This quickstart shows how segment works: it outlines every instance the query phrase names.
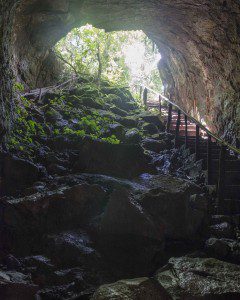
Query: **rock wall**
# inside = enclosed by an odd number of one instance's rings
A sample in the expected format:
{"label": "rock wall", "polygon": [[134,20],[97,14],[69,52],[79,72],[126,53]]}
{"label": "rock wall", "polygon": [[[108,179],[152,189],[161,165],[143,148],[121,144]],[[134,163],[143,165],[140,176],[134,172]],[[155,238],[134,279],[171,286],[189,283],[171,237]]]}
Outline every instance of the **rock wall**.
{"label": "rock wall", "polygon": [[[14,70],[15,76],[31,87],[42,86],[50,83],[55,80],[55,75],[58,67],[53,61],[50,50],[56,42],[74,27],[83,25],[89,22],[96,26],[107,30],[140,29],[144,30],[157,45],[163,57],[159,65],[160,70],[167,93],[186,110],[196,117],[207,123],[210,129],[222,135],[226,138],[234,142],[236,137],[240,137],[240,115],[239,88],[240,78],[239,45],[240,5],[238,0],[193,0],[181,1],[161,0],[125,0],[121,1],[91,0],[87,1],[77,0],[72,1],[66,0],[55,1],[45,0],[27,0],[17,1],[12,0],[2,4],[1,37],[2,46],[1,50],[2,64],[6,68],[1,67],[2,79],[11,77],[11,70]],[[10,95],[9,80],[1,86],[2,120],[7,119],[6,123],[9,124],[5,111],[9,112]]]}
{"label": "rock wall", "polygon": [[0,6],[0,68],[0,142],[13,121],[13,106],[12,81],[13,77],[12,66],[12,49],[11,42],[12,24],[14,17],[14,12],[16,5],[16,1],[1,1]]}

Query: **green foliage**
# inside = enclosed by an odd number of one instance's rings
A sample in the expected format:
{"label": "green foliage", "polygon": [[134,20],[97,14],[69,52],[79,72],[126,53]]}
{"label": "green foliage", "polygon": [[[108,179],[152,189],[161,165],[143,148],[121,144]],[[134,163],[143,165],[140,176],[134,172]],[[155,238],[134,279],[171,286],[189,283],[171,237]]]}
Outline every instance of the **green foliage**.
{"label": "green foliage", "polygon": [[42,125],[43,124],[38,123],[32,119],[28,111],[31,105],[30,101],[24,97],[20,97],[18,105],[16,108],[15,113],[16,117],[14,126],[11,133],[11,137],[8,142],[7,146],[10,150],[14,150],[22,152],[29,156],[31,156],[36,148],[38,147],[38,142],[34,141],[36,136],[41,137],[48,135]]}
{"label": "green foliage", "polygon": [[135,86],[142,85],[146,85],[159,90],[163,89],[157,65],[160,58],[157,48],[153,46],[153,42],[141,31],[121,31],[106,33],[104,30],[95,28],[89,24],[80,28],[75,28],[55,46],[55,51],[65,64],[65,76],[72,72],[79,74],[91,76],[96,80],[107,80],[115,84],[119,84],[131,87],[132,91],[137,94],[138,90]]}
{"label": "green foliage", "polygon": [[68,62],[67,71],[73,70],[79,74],[90,75],[99,80],[104,78],[114,82],[120,81],[123,82],[127,82],[129,78],[127,70],[123,59],[120,53],[122,44],[126,38],[126,37],[123,33],[120,38],[112,34],[108,34],[103,30],[97,29],[89,25],[79,28],[75,28],[63,39],[59,42],[55,48],[58,56],[61,57]]}
{"label": "green foliage", "polygon": [[[122,99],[127,102],[131,101],[132,97],[128,90],[120,87],[119,85],[114,85],[104,81],[100,87],[97,83],[92,83],[85,79],[85,83],[78,84],[75,88],[74,94],[69,94],[68,90],[57,93],[53,99],[48,99],[47,103],[40,107],[33,101],[21,96],[16,99],[17,103],[15,111],[15,123],[7,144],[8,149],[23,157],[33,158],[38,151],[40,145],[43,139],[58,136],[64,136],[80,138],[87,136],[93,139],[101,140],[113,144],[118,144],[121,142],[116,136],[112,134],[111,124],[116,123],[114,116],[110,111],[107,114],[87,105],[89,100],[91,104],[98,103],[102,105],[106,105],[106,109],[113,106],[117,100],[122,101]],[[38,111],[42,112],[40,117]]]}
{"label": "green foliage", "polygon": [[73,130],[73,129],[68,127],[64,127],[63,132],[64,135],[76,135],[82,137],[86,135],[85,131],[83,130]]}
{"label": "green foliage", "polygon": [[[119,144],[120,142],[121,141],[116,138],[117,137],[113,135],[110,137],[104,137],[108,129],[108,125],[112,123],[112,122],[111,118],[105,117],[100,116],[97,112],[93,112],[91,115],[87,115],[83,117],[80,118],[78,123],[77,125],[79,129],[74,129],[67,127],[63,128],[62,134],[67,135],[74,135],[78,136],[83,137],[87,135],[91,137],[93,139],[99,139],[114,144]],[[60,134],[59,130],[57,134]]]}
{"label": "green foliage", "polygon": [[115,137],[117,136],[113,135],[111,136],[106,138],[102,138],[102,140],[107,142],[111,144],[120,144],[120,140]]}
{"label": "green foliage", "polygon": [[19,92],[23,92],[24,90],[24,85],[18,82],[15,82],[13,87],[14,91]]}

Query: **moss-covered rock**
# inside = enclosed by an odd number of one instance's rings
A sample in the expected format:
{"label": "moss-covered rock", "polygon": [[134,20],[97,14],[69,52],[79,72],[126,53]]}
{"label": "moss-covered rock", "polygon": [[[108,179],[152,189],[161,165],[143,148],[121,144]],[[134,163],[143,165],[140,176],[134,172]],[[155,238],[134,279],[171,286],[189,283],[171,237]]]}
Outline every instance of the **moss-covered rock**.
{"label": "moss-covered rock", "polygon": [[142,135],[138,129],[134,128],[129,130],[128,130],[125,135],[125,142],[130,143],[136,144],[141,142],[140,141],[142,140]]}
{"label": "moss-covered rock", "polygon": [[155,125],[151,123],[144,123],[142,126],[142,128],[145,133],[150,135],[157,134],[159,131],[156,125]]}

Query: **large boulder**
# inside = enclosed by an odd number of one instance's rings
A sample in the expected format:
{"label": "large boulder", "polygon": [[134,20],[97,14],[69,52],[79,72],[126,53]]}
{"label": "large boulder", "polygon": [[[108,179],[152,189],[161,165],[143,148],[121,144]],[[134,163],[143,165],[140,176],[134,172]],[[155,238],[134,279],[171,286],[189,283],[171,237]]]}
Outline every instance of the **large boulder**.
{"label": "large boulder", "polygon": [[39,289],[40,288],[36,285],[32,283],[30,276],[24,274],[19,272],[13,271],[6,271],[0,270],[0,296],[1,300],[12,300],[16,299],[21,300],[30,300],[35,299],[36,294]]}
{"label": "large boulder", "polygon": [[86,172],[102,174],[109,175],[126,178],[133,178],[142,173],[149,172],[156,172],[155,168],[151,164],[151,158],[144,153],[143,149],[140,145],[130,144],[111,144],[104,142],[96,140],[86,140],[82,146],[79,151],[79,158],[74,167],[74,172]]}
{"label": "large boulder", "polygon": [[120,117],[118,120],[118,122],[122,124],[122,125],[126,127],[131,128],[135,127],[135,129],[138,125],[138,121],[136,117],[132,116],[129,116],[125,117]]}
{"label": "large boulder", "polygon": [[157,240],[162,241],[164,232],[164,228],[161,226],[157,227],[154,223],[151,217],[139,204],[129,192],[127,189],[119,189],[113,192],[107,205],[100,223],[100,230],[103,235],[109,235],[114,236],[118,235],[122,236],[145,237],[149,239]]}
{"label": "large boulder", "polygon": [[[111,263],[116,265],[115,269],[129,269],[129,275],[139,274],[144,275],[144,271],[149,272],[153,270],[155,264],[161,263],[165,263],[169,254],[163,252],[165,240],[174,244],[174,241],[182,241],[182,243],[197,241],[207,214],[207,201],[201,193],[201,189],[197,186],[189,182],[168,176],[161,176],[147,175],[141,177],[143,178],[141,182],[143,189],[136,191],[120,188],[116,189],[111,195],[103,214],[99,224],[99,239],[103,249]],[[199,193],[198,197],[193,194]]]}
{"label": "large boulder", "polygon": [[151,138],[146,138],[142,141],[142,145],[144,149],[158,153],[164,150],[168,149],[168,146],[166,142],[162,140],[158,140]]}
{"label": "large boulder", "polygon": [[39,179],[41,173],[39,167],[33,163],[27,160],[18,158],[14,156],[6,156],[3,160],[3,180],[5,192],[12,195],[20,191],[26,187],[30,186]]}
{"label": "large boulder", "polygon": [[60,233],[47,236],[46,247],[48,254],[56,264],[65,267],[72,265],[74,266],[78,265],[83,266],[83,265],[92,266],[92,267],[96,264],[99,259],[99,255],[93,247],[93,244],[89,237],[87,233],[81,230],[70,230],[72,231],[67,231]]}
{"label": "large boulder", "polygon": [[171,299],[164,290],[158,283],[151,279],[142,277],[144,278],[139,278],[127,280],[121,280],[115,283],[104,285],[99,288],[95,293],[92,298],[92,300],[169,300]]}
{"label": "large boulder", "polygon": [[10,248],[16,248],[19,250],[27,251],[37,246],[39,241],[39,237],[46,233],[53,232],[57,230],[71,228],[81,225],[90,223],[93,218],[102,212],[105,205],[105,201],[106,193],[100,186],[83,183],[70,187],[66,186],[53,191],[35,194],[30,196],[17,199],[13,199],[5,200],[2,204],[2,214],[1,219],[4,226],[0,234],[0,240],[3,241],[7,238],[9,243],[4,242],[5,246],[9,245]]}
{"label": "large boulder", "polygon": [[220,238],[210,238],[206,241],[205,248],[206,252],[212,257],[214,257],[218,259],[223,259],[231,262],[240,263],[240,241],[231,239]]}
{"label": "large boulder", "polygon": [[139,117],[141,119],[145,122],[148,123],[155,125],[160,131],[164,131],[165,129],[165,127],[161,119],[161,116],[158,114],[154,114],[147,112],[140,114]]}
{"label": "large boulder", "polygon": [[221,222],[223,223],[215,224],[210,226],[210,235],[219,238],[231,238],[229,239],[235,238],[235,235],[234,228],[230,223],[226,222]]}
{"label": "large boulder", "polygon": [[142,128],[145,134],[151,135],[158,134],[159,132],[159,130],[157,126],[151,123],[144,123],[142,126]]}
{"label": "large boulder", "polygon": [[155,261],[154,260],[157,254],[163,258],[164,236],[164,228],[155,224],[150,216],[138,203],[127,189],[118,189],[113,192],[107,205],[99,225],[99,232],[98,241],[102,252],[105,256],[107,261],[112,265],[114,274],[119,278],[123,276],[141,276],[153,270]]}
{"label": "large boulder", "polygon": [[121,140],[124,136],[125,131],[123,126],[121,124],[117,123],[112,123],[114,124],[109,124],[106,130],[105,136],[106,134],[106,136],[110,136],[114,135],[119,139]]}
{"label": "large boulder", "polygon": [[125,142],[128,143],[136,144],[140,143],[141,139],[142,141],[142,136],[138,129],[133,128],[133,129],[128,130],[125,135]]}
{"label": "large boulder", "polygon": [[108,95],[108,99],[110,99],[111,103],[112,103],[117,107],[123,110],[128,111],[134,110],[138,108],[137,103],[133,101],[129,101],[126,97],[122,98],[116,95],[110,94]]}
{"label": "large boulder", "polygon": [[240,266],[228,263],[211,258],[198,258],[180,257],[178,258],[171,258],[167,266],[157,272],[155,277],[160,284],[164,287],[172,299],[191,299],[195,300],[202,299],[240,299],[240,282],[239,278],[240,272]]}
{"label": "large boulder", "polygon": [[165,175],[148,176],[147,181],[143,179],[143,183],[150,189],[146,192],[138,195],[138,202],[145,211],[150,215],[156,226],[160,226],[165,228],[164,234],[167,239],[174,240],[189,240],[197,238],[207,217],[208,209],[206,197],[202,194],[202,190],[196,185],[188,181]]}
{"label": "large boulder", "polygon": [[146,277],[127,280],[121,280],[114,283],[101,286],[95,293],[92,298],[92,300],[106,300],[110,299],[123,300],[159,300],[188,299],[196,300],[203,299],[209,300],[210,299],[239,299],[240,295],[240,284],[239,280],[240,266],[231,264],[210,258],[198,258],[181,257],[177,258],[171,258],[166,266],[159,270],[152,279]]}

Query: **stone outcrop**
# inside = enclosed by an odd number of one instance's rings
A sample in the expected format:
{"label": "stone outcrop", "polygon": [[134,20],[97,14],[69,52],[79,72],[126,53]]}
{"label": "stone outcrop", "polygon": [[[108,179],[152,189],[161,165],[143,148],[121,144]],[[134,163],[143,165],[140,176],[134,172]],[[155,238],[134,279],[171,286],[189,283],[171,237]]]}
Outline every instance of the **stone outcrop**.
{"label": "stone outcrop", "polygon": [[236,265],[231,264],[211,258],[195,258],[181,257],[179,258],[173,258],[169,260],[169,265],[161,270],[156,275],[156,279],[166,290],[169,295],[174,299],[177,297],[184,298],[190,297],[192,299],[207,299],[211,297],[214,299],[223,298],[238,299],[240,294],[240,286],[239,277],[240,267]]}
{"label": "stone outcrop", "polygon": [[[185,255],[191,251],[191,257],[206,257],[207,253],[234,262],[239,262],[239,243],[233,239],[238,236],[238,217],[216,216],[209,217],[209,212],[213,208],[206,193],[207,189],[194,184],[195,176],[191,176],[192,181],[166,175],[159,166],[162,155],[170,163],[172,171],[184,174],[186,179],[190,173],[183,166],[191,167],[187,152],[176,161],[177,152],[171,153],[172,135],[161,131],[165,127],[157,115],[146,114],[139,108],[125,89],[116,88],[107,83],[100,87],[82,83],[71,89],[45,93],[35,103],[26,99],[27,104],[12,133],[13,138],[0,153],[0,177],[0,191],[3,196],[0,201],[0,299],[92,299],[141,299],[174,299],[178,297],[196,299],[213,297],[239,297],[238,266],[209,259],[182,257],[170,260],[168,266],[158,271],[156,276],[149,278],[173,256]],[[125,278],[144,277],[103,286],[94,294],[99,286]],[[129,130],[138,131],[138,139],[129,139]],[[105,92],[115,96],[105,102]],[[80,95],[87,94],[82,103]],[[200,248],[210,236],[204,248]],[[100,99],[94,96],[101,93]]]}
{"label": "stone outcrop", "polygon": [[74,171],[82,172],[86,172],[97,173],[108,175],[112,175],[125,178],[133,178],[145,172],[155,172],[154,167],[150,165],[151,161],[151,157],[145,154],[144,154],[143,150],[140,145],[136,145],[132,144],[128,145],[113,145],[96,141],[85,141],[79,151],[79,158],[74,166]]}
{"label": "stone outcrop", "polygon": [[23,274],[19,272],[13,271],[1,271],[0,269],[0,292],[1,298],[2,300],[15,299],[24,299],[29,300],[34,299],[34,298],[36,294],[39,289],[38,285],[34,284],[31,280],[28,275]]}
{"label": "stone outcrop", "polygon": [[38,168],[38,166],[33,163],[23,159],[20,159],[16,157],[6,156],[3,160],[3,176],[5,179],[5,189],[7,194],[14,194],[14,192],[13,192],[31,185],[39,179],[40,175],[40,168]]}
{"label": "stone outcrop", "polygon": [[[98,265],[105,260],[112,268],[112,272],[118,278],[138,275],[143,276],[153,270],[156,265],[165,263],[171,252],[165,252],[165,242],[174,247],[174,241],[195,244],[201,236],[201,230],[204,225],[207,211],[202,204],[205,203],[204,197],[200,197],[201,189],[189,182],[162,175],[152,175],[140,180],[133,180],[119,179],[101,175],[81,174],[55,178],[55,183],[60,188],[50,191],[51,184],[46,184],[44,190],[29,196],[16,199],[5,199],[2,203],[1,219],[4,226],[0,234],[1,244],[0,253],[11,252],[21,256],[35,253],[51,257],[59,266],[61,262],[65,266],[76,264],[81,259],[80,264],[93,253]],[[192,195],[199,194],[198,203],[195,203]],[[96,250],[100,253],[102,258],[95,255]],[[94,242],[90,242],[89,233]]]}
{"label": "stone outcrop", "polygon": [[37,0],[8,0],[1,4],[1,57],[1,113],[3,121],[1,133],[11,120],[11,77],[14,71],[17,78],[32,87],[45,85],[54,80],[55,66],[53,56],[50,50],[58,40],[69,32],[73,27],[91,23],[95,26],[109,30],[143,29],[157,45],[162,55],[162,59],[159,65],[163,81],[169,95],[191,114],[206,121],[211,129],[230,138],[239,136],[239,63],[239,16],[240,6],[237,0],[192,1],[194,0],[173,2],[169,0],[159,1],[128,0],[110,3],[102,0],[94,1],[73,1],[63,0],[59,1]]}
{"label": "stone outcrop", "polygon": [[124,299],[133,300],[143,299],[150,300],[154,300],[189,299],[239,299],[240,293],[240,286],[239,277],[240,267],[235,265],[213,259],[192,258],[184,257],[170,259],[168,265],[161,270],[158,271],[154,278],[141,278],[129,280],[124,280],[111,284],[102,286],[97,290],[92,299],[94,300],[113,299],[126,300]]}
{"label": "stone outcrop", "polygon": [[122,280],[112,284],[106,285],[101,286],[98,290],[93,296],[92,300],[138,300],[169,300],[171,299],[167,294],[155,281],[148,278],[138,278],[136,279],[126,280]]}

